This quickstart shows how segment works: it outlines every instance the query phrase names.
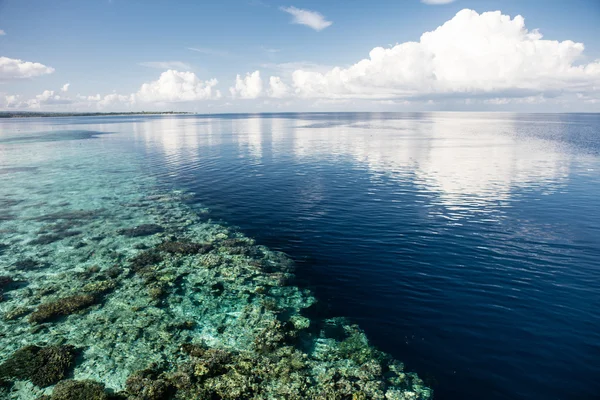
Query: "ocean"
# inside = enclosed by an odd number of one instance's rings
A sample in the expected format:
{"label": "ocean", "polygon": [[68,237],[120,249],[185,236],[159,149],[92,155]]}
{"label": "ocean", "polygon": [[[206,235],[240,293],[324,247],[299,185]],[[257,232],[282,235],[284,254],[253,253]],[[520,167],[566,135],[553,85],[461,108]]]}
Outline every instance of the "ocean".
{"label": "ocean", "polygon": [[[113,393],[132,391],[132,375],[152,364],[153,375],[144,375],[147,385],[162,379],[173,391],[198,390],[224,398],[302,398],[401,399],[486,399],[595,399],[600,391],[600,114],[430,113],[291,113],[267,114],[29,118],[0,120],[0,275],[5,277],[0,305],[0,378],[6,398],[32,398],[52,392],[53,383],[43,386],[28,376],[2,375],[23,346],[77,346],[78,357],[61,378],[97,380]],[[195,364],[189,387],[176,386],[172,374]],[[228,352],[220,368],[205,363],[207,351]],[[288,368],[275,375],[257,369],[274,358]],[[248,380],[238,367],[249,364],[261,383]],[[203,347],[202,354],[183,350],[191,344]]]}

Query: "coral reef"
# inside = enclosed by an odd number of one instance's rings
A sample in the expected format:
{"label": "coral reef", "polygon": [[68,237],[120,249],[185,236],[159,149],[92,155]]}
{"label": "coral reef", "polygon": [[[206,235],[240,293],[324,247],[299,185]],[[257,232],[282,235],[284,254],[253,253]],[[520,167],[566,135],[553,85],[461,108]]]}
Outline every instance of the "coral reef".
{"label": "coral reef", "polygon": [[29,322],[34,323],[38,323],[51,321],[60,317],[69,315],[86,308],[96,303],[97,299],[94,295],[84,294],[86,295],[75,295],[66,297],[50,302],[41,304],[36,311],[30,314],[29,318]]}
{"label": "coral reef", "polygon": [[11,321],[17,319],[26,315],[32,311],[29,308],[25,307],[17,306],[7,311],[4,315],[4,319],[8,321]]}
{"label": "coral reef", "polygon": [[135,400],[159,400],[171,398],[173,393],[174,388],[166,378],[164,375],[151,368],[144,370],[135,372],[126,380],[126,391],[128,399]]}
{"label": "coral reef", "polygon": [[44,387],[52,385],[65,378],[69,371],[73,368],[76,354],[76,348],[70,345],[60,346],[40,347],[31,345],[24,347],[18,350],[6,361],[0,365],[0,379],[6,380],[11,378],[21,380],[29,379],[35,386]]}
{"label": "coral reef", "polygon": [[41,235],[37,238],[29,242],[29,244],[38,245],[44,245],[56,242],[69,237],[76,236],[82,233],[78,231],[64,231],[59,234],[57,233]]}
{"label": "coral reef", "polygon": [[208,252],[214,247],[210,244],[203,244],[186,241],[167,241],[160,244],[157,249],[164,252],[172,254],[190,255],[197,254],[203,254]]}
{"label": "coral reef", "polygon": [[98,382],[87,380],[77,381],[79,380],[65,380],[58,382],[54,388],[51,396],[47,397],[48,400],[109,400],[111,397],[105,391],[104,385]]}
{"label": "coral reef", "polygon": [[31,220],[41,222],[53,222],[61,220],[70,221],[86,220],[90,219],[95,218],[101,214],[104,210],[67,210],[69,211],[64,211],[42,215],[37,217],[31,218]]}
{"label": "coral reef", "polygon": [[83,286],[82,291],[98,296],[99,295],[105,294],[114,290],[117,285],[116,281],[111,279],[101,280],[96,282],[92,282]]}
{"label": "coral reef", "polygon": [[341,358],[326,364],[293,346],[274,347],[270,353],[238,352],[208,348],[202,345],[184,344],[180,349],[190,357],[188,361],[180,363],[175,371],[162,371],[155,366],[135,373],[128,378],[126,392],[130,399],[162,399],[166,398],[187,399],[195,398],[202,399],[270,399],[274,398],[327,400],[334,399],[428,399],[431,393],[414,374],[407,374],[402,371],[401,365],[389,359],[379,361],[370,360],[363,364],[357,364]]}
{"label": "coral reef", "polygon": [[4,292],[8,287],[14,283],[14,281],[11,277],[7,276],[0,276],[0,301],[1,303],[4,299]]}
{"label": "coral reef", "polygon": [[13,269],[21,271],[30,271],[45,268],[48,266],[45,262],[31,258],[26,258],[16,261],[12,266]]}
{"label": "coral reef", "polygon": [[160,233],[164,231],[164,228],[159,225],[155,224],[144,224],[132,228],[128,228],[119,230],[118,233],[124,236],[131,237],[137,237],[153,235],[157,233]]}
{"label": "coral reef", "polygon": [[14,280],[9,276],[0,276],[0,289],[3,289],[14,282]]}
{"label": "coral reef", "polygon": [[[140,179],[137,187],[130,180],[114,182],[120,175],[95,174],[88,193],[63,195],[42,185],[38,202],[23,200],[10,209],[18,219],[0,222],[4,241],[10,244],[0,256],[0,288],[9,294],[0,305],[0,398],[65,400],[90,399],[353,399],[397,399],[428,400],[432,395],[415,374],[404,371],[402,364],[373,348],[360,328],[341,318],[322,320],[314,312],[316,300],[310,290],[295,285],[294,264],[287,256],[260,245],[232,228],[208,220],[184,204],[185,194],[155,192]],[[74,184],[66,174],[64,184]],[[29,199],[24,191],[18,198]]]}
{"label": "coral reef", "polygon": [[155,249],[142,252],[130,260],[130,264],[131,268],[135,273],[140,272],[149,267],[151,267],[163,261],[163,256]]}

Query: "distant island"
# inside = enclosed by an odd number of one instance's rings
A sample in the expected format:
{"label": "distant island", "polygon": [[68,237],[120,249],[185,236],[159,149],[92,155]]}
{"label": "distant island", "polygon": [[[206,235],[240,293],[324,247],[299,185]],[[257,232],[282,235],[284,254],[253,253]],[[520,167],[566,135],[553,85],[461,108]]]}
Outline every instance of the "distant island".
{"label": "distant island", "polygon": [[137,112],[67,112],[0,112],[0,118],[21,118],[44,117],[63,117],[86,116],[121,116],[144,115],[167,115],[190,114],[194,114],[189,112],[178,112],[174,111],[152,112],[145,111]]}

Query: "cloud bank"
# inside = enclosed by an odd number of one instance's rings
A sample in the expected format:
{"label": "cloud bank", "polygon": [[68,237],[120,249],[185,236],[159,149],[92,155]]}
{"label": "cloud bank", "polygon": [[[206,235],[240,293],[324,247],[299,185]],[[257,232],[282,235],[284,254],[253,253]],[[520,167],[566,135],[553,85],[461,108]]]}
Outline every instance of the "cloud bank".
{"label": "cloud bank", "polygon": [[21,100],[21,96],[17,95],[9,95],[5,96],[5,107],[9,109],[40,109],[44,107],[51,106],[71,104],[72,100],[69,98],[62,96],[51,90],[46,90],[33,98],[26,100]]}
{"label": "cloud bank", "polygon": [[42,64],[33,62],[29,62],[18,59],[13,59],[6,57],[0,57],[0,80],[8,80],[28,78],[54,73],[54,68],[46,66]]}
{"label": "cloud bank", "polygon": [[19,95],[5,95],[5,108],[18,109],[39,109],[45,106],[52,106],[68,104],[79,110],[98,109],[104,110],[109,109],[130,109],[138,105],[156,104],[163,106],[167,103],[183,103],[219,99],[221,95],[220,91],[214,89],[218,82],[214,79],[202,81],[192,72],[182,72],[174,70],[167,70],[161,74],[157,80],[144,83],[136,93],[127,94],[112,93],[107,95],[84,95],[78,94],[73,97],[68,97],[69,82],[60,88],[61,95],[52,90],[47,90],[31,99],[22,101]]}
{"label": "cloud bank", "polygon": [[[239,101],[232,104],[302,107],[341,106],[352,104],[358,109],[395,109],[413,104],[425,106],[428,110],[432,104],[461,104],[469,108],[480,105],[487,109],[500,109],[507,105],[553,104],[563,108],[600,104],[600,60],[591,61],[584,58],[584,44],[570,41],[545,40],[539,31],[526,29],[524,17],[517,16],[513,18],[498,11],[479,13],[465,8],[437,29],[422,34],[419,41],[399,43],[392,47],[372,49],[367,57],[347,67],[333,67],[304,62],[261,65],[273,75],[263,81],[261,70],[237,75],[229,91],[229,98],[236,100],[256,100],[252,102]],[[203,81],[192,72],[169,68],[157,80],[145,83],[135,93],[68,97],[69,87],[67,83],[61,90],[44,92],[27,101],[4,92],[5,108],[30,108],[66,104],[70,107],[145,109],[146,105],[183,109],[191,106],[172,106],[178,104],[217,100],[222,98],[215,79]],[[0,80],[23,78],[52,73],[53,69],[44,65],[0,57]],[[154,67],[175,66],[170,64],[145,63]],[[226,101],[214,106],[230,106],[231,102]]]}
{"label": "cloud bank", "polygon": [[526,29],[523,17],[517,15],[514,20],[498,11],[479,14],[474,11],[466,9],[457,13],[455,17],[433,31],[424,33],[418,42],[405,42],[390,48],[375,47],[366,58],[347,68],[336,67],[325,73],[297,70],[292,75],[295,94],[307,98],[416,98],[444,96],[502,96],[519,97],[543,94],[554,96],[565,91],[597,91],[600,87],[600,61],[584,64],[577,64],[584,49],[583,44],[567,40],[562,42],[545,40],[537,30],[530,31]]}
{"label": "cloud bank", "polygon": [[292,15],[293,17],[292,23],[304,25],[309,27],[317,31],[320,31],[332,25],[333,22],[327,21],[323,15],[318,12],[304,9],[300,9],[292,6],[288,7],[280,7],[281,10],[288,13]]}

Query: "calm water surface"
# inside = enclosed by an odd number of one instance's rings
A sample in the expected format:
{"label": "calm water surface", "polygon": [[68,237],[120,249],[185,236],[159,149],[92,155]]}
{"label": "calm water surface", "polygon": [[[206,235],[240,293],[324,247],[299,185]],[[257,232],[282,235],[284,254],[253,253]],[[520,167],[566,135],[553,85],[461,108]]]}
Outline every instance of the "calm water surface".
{"label": "calm water surface", "polygon": [[[0,121],[0,140],[40,140],[40,135],[59,152],[62,145],[116,149],[144,164],[147,172],[168,187],[194,192],[192,204],[210,208],[212,217],[237,226],[261,243],[289,253],[299,264],[299,278],[317,291],[324,315],[344,315],[359,323],[376,345],[403,361],[434,386],[437,399],[599,399],[600,382],[600,114],[541,115],[436,113],[432,114],[306,114],[82,118],[59,118]],[[20,166],[6,165],[0,153],[0,173],[14,173],[10,168],[35,168],[34,161],[22,160]],[[81,137],[65,136],[60,132],[78,130]]]}

